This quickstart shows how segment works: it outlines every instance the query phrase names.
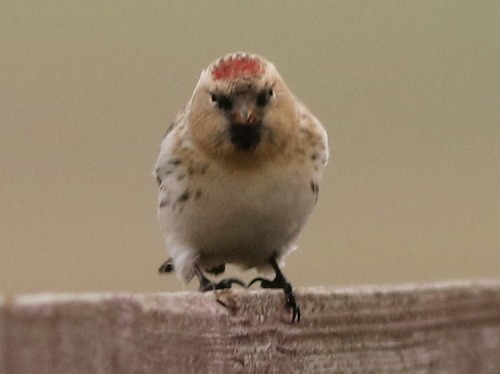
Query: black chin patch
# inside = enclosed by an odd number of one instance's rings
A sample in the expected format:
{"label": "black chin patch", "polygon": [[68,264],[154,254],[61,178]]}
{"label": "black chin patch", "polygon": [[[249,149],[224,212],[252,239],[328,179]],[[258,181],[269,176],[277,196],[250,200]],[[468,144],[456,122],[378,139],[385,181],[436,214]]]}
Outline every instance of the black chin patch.
{"label": "black chin patch", "polygon": [[255,149],[259,143],[261,139],[261,125],[248,125],[234,124],[234,123],[230,125],[230,135],[231,141],[235,146],[237,150],[248,151]]}

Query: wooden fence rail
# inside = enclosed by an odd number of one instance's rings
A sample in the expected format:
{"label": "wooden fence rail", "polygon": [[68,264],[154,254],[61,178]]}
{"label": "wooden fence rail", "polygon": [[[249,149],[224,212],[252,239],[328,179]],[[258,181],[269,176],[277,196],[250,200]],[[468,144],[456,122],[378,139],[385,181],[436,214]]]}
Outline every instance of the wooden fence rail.
{"label": "wooden fence rail", "polygon": [[500,373],[500,280],[419,285],[342,288],[314,288],[299,290],[298,299],[302,308],[302,321],[291,325],[281,291],[230,291],[202,294],[189,292],[157,294],[47,294],[4,297],[0,299],[0,373],[182,373],[186,372],[217,373],[247,372],[252,373],[332,373],[336,372],[471,373]]}

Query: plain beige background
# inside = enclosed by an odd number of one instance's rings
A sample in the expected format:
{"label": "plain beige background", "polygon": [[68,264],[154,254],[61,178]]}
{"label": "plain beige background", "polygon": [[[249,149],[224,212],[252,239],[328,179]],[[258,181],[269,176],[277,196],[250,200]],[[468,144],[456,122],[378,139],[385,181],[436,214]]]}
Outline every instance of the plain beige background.
{"label": "plain beige background", "polygon": [[291,88],[325,124],[330,135],[331,157],[321,189],[319,204],[301,238],[299,250],[288,257],[285,272],[296,286],[401,282],[500,276],[500,1],[402,1],[282,2],[52,1],[2,1],[0,5],[0,293],[101,290],[144,291],[181,290],[186,288],[174,277],[160,277],[155,270],[166,257],[156,219],[156,184],[151,174],[163,132],[176,113],[188,100],[202,68],[224,53],[242,50],[260,53],[274,62]]}

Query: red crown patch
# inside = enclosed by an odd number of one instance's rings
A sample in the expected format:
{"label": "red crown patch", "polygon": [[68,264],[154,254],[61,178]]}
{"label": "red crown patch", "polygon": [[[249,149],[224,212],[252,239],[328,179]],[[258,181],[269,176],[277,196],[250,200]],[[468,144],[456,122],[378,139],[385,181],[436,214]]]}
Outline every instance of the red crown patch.
{"label": "red crown patch", "polygon": [[213,69],[212,74],[213,80],[229,80],[237,78],[246,76],[248,77],[261,75],[263,72],[263,68],[261,64],[257,59],[244,56],[236,56],[222,61],[217,65]]}

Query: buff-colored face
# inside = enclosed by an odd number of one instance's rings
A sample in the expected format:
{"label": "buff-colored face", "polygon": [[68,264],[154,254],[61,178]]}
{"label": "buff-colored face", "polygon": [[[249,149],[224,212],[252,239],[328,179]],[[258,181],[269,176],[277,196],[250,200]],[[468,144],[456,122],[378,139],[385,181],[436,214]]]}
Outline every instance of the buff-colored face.
{"label": "buff-colored face", "polygon": [[190,130],[194,141],[199,148],[209,156],[224,161],[246,164],[254,164],[286,154],[286,150],[292,146],[299,128],[294,98],[272,64],[259,57],[243,54],[233,54],[216,61],[203,72],[192,98],[189,120]]}

